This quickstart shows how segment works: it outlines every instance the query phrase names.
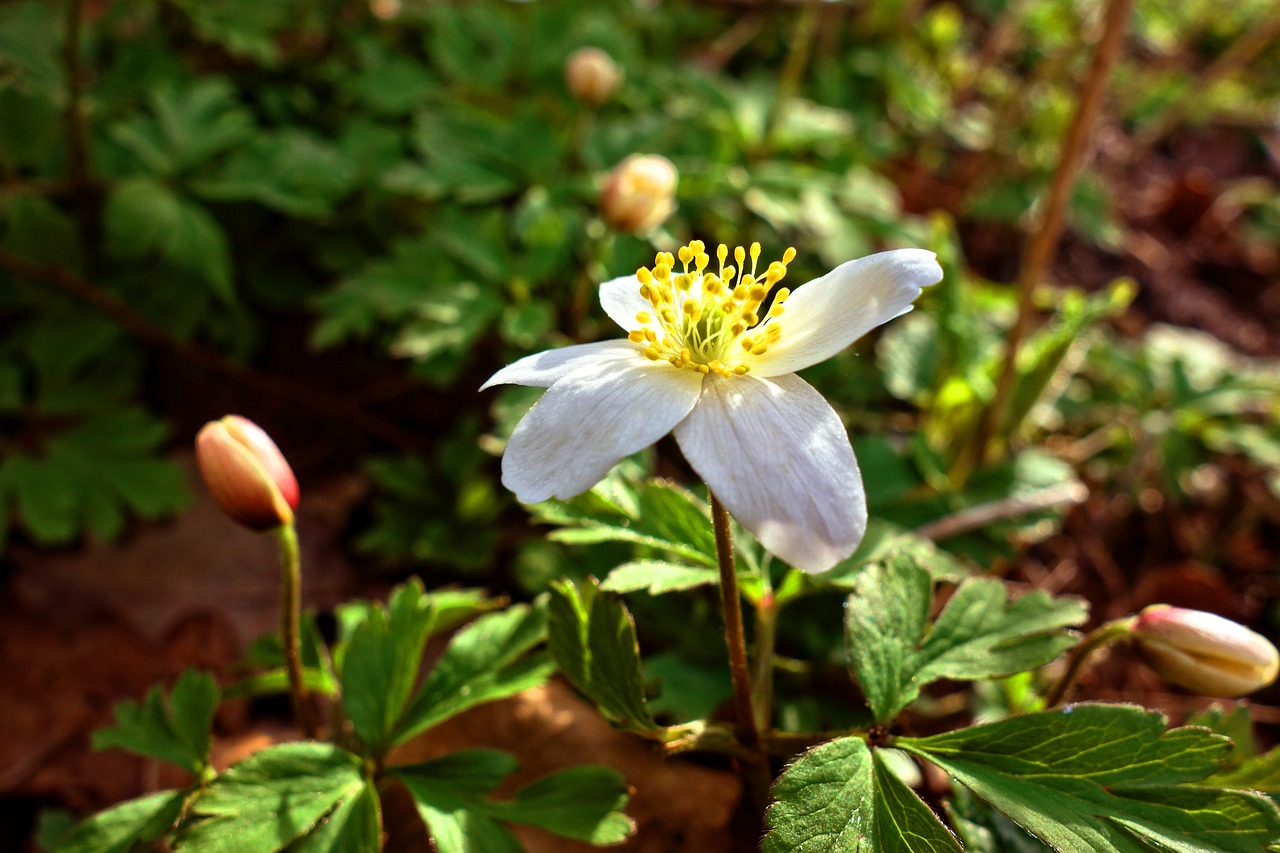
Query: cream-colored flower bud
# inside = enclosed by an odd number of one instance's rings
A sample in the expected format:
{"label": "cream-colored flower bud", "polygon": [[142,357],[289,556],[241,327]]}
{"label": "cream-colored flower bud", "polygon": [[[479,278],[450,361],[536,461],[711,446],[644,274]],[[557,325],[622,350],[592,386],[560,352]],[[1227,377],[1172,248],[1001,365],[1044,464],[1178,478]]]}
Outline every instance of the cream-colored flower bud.
{"label": "cream-colored flower bud", "polygon": [[630,155],[612,170],[606,178],[600,201],[602,215],[608,224],[616,230],[637,235],[645,235],[660,226],[675,210],[675,193],[678,181],[678,173],[674,165],[664,157],[656,155]]}
{"label": "cream-colored flower bud", "polygon": [[608,53],[597,47],[583,47],[573,52],[567,59],[564,70],[566,83],[570,92],[579,103],[594,108],[605,104],[617,89],[623,78],[623,71]]}
{"label": "cream-colored flower bud", "polygon": [[1133,621],[1131,633],[1139,654],[1154,671],[1166,680],[1206,696],[1234,697],[1253,692],[1272,683],[1280,670],[1280,654],[1269,640],[1244,626],[1214,614],[1159,604],[1147,607]]}

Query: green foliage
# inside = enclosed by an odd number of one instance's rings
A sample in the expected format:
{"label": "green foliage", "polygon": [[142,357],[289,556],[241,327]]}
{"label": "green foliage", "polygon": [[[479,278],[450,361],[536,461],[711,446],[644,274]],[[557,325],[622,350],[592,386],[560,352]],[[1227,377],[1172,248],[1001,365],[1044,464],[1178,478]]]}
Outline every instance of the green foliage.
{"label": "green foliage", "polygon": [[419,690],[402,713],[394,742],[399,743],[476,705],[506,697],[543,684],[553,670],[545,654],[529,651],[546,637],[547,616],[540,608],[517,605],[504,611],[483,616],[455,635]]}
{"label": "green foliage", "polygon": [[622,843],[634,829],[633,821],[620,811],[628,797],[626,784],[617,772],[597,767],[578,767],[554,773],[519,788],[510,800],[494,800],[489,793],[518,766],[513,756],[490,750],[469,750],[417,765],[394,768],[390,773],[406,785],[440,853],[469,853],[477,850],[518,852],[523,848],[501,824],[507,822],[534,825],[559,836],[604,845]]}
{"label": "green foliage", "polygon": [[764,853],[932,853],[959,853],[963,848],[921,799],[886,767],[878,754],[857,737],[835,739],[804,754],[783,773],[772,792],[775,799],[766,816],[767,833],[763,845]]}
{"label": "green foliage", "polygon": [[1072,598],[1053,598],[1041,591],[1030,591],[1009,603],[1004,583],[990,578],[968,578],[958,586],[939,615],[930,622],[933,580],[927,570],[905,553],[869,567],[859,574],[846,608],[847,645],[851,667],[878,722],[888,722],[916,698],[923,687],[936,679],[971,680],[991,678],[1028,670],[1050,662],[1076,641],[1062,629],[1083,624],[1088,614],[1082,602]]}
{"label": "green foliage", "polygon": [[[304,742],[277,745],[263,749],[221,773],[197,799],[193,807],[196,818],[179,834],[176,849],[204,853],[241,850],[275,851],[300,841],[302,849],[320,851],[351,849],[370,852],[377,849],[376,825],[356,820],[353,826],[376,831],[373,835],[357,836],[358,843],[350,846],[343,837],[348,835],[345,828],[336,839],[322,822],[328,815],[340,813],[346,803],[361,799],[372,788],[359,757],[331,744]],[[335,843],[321,844],[315,835]]]}
{"label": "green foliage", "polygon": [[638,645],[631,615],[619,598],[602,590],[592,579],[578,587],[567,581],[553,583],[549,608],[549,646],[557,665],[573,685],[594,701],[602,714],[617,725],[638,730],[655,729],[656,725],[646,705]]}
{"label": "green foliage", "polygon": [[64,832],[55,838],[47,849],[52,853],[129,853],[140,844],[153,842],[169,831],[181,813],[185,797],[183,791],[163,791],[120,804],[95,815],[68,832]]}
{"label": "green foliage", "polygon": [[938,765],[979,796],[1057,850],[1084,853],[1102,851],[1137,853],[1156,847],[1179,850],[1256,851],[1275,841],[1280,831],[1280,812],[1270,800],[1256,794],[1195,784],[1214,773],[1231,742],[1202,729],[1184,728],[1164,732],[1164,717],[1135,707],[1085,704],[923,738],[901,738],[895,744]]}
{"label": "green foliage", "polygon": [[211,675],[188,669],[180,676],[166,698],[159,686],[151,689],[142,704],[126,701],[115,707],[116,725],[96,732],[93,741],[95,749],[122,748],[176,765],[200,777],[208,767],[211,741],[210,729],[221,693]]}

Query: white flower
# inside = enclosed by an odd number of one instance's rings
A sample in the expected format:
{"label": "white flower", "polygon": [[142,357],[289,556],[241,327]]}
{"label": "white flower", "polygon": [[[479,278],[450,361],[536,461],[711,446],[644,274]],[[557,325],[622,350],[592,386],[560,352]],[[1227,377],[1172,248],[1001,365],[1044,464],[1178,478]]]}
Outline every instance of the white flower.
{"label": "white flower", "polygon": [[823,572],[854,552],[866,529],[866,502],[859,469],[842,422],[824,398],[794,372],[831,357],[880,324],[909,311],[922,289],[942,279],[934,253],[915,249],[889,251],[842,264],[828,274],[794,290],[776,287],[796,253],[793,248],[757,276],[759,244],[734,250],[732,266],[725,246],[718,247],[718,272],[712,272],[701,240],[679,249],[680,272],[671,253],[658,253],[654,267],[603,283],[599,298],[606,313],[628,333],[628,338],[571,346],[526,357],[498,371],[483,385],[514,384],[549,388],[513,431],[503,457],[503,484],[525,503],[571,498],[591,488],[619,461],[672,431],[689,463],[731,514],[771,552],[804,571]]}

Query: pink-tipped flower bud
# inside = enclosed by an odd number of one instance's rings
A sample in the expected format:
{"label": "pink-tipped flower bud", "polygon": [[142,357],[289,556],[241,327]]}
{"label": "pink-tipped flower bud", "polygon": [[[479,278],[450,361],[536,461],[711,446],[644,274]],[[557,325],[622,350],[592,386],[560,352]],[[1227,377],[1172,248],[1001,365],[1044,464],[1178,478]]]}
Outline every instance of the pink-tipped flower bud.
{"label": "pink-tipped flower bud", "polygon": [[196,439],[196,458],[205,482],[217,502],[232,519],[253,530],[264,531],[292,523],[299,498],[299,488],[291,468],[271,438],[256,424],[240,416],[229,415],[203,426]]}
{"label": "pink-tipped flower bud", "polygon": [[678,178],[676,167],[666,158],[656,155],[631,155],[611,170],[606,178],[601,197],[601,211],[606,222],[615,230],[640,236],[647,234],[662,224],[675,209],[675,194]]}
{"label": "pink-tipped flower bud", "polygon": [[1135,619],[1130,630],[1138,652],[1147,664],[1164,679],[1206,696],[1236,697],[1261,689],[1274,681],[1280,668],[1280,657],[1275,646],[1264,637],[1245,627],[1215,614],[1160,604],[1147,607]]}
{"label": "pink-tipped flower bud", "polygon": [[573,52],[566,61],[564,71],[566,84],[570,92],[579,103],[594,108],[606,103],[619,86],[623,78],[623,72],[608,53],[596,47],[583,47]]}

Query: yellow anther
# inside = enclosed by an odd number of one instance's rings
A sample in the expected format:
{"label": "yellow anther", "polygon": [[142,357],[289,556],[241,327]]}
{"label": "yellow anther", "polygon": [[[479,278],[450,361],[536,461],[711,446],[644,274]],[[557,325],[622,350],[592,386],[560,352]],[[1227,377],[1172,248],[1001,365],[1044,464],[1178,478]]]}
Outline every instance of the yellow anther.
{"label": "yellow anther", "polygon": [[663,308],[660,312],[660,316],[664,323],[669,324],[674,324],[676,319],[675,313],[669,308]]}
{"label": "yellow anther", "polygon": [[648,284],[643,284],[639,289],[639,293],[641,297],[647,300],[651,300],[651,289]]}
{"label": "yellow anther", "polygon": [[647,311],[641,311],[636,314],[636,320],[643,325],[650,323],[652,320],[652,315]]}
{"label": "yellow anther", "polygon": [[784,252],[782,260],[783,265],[787,265],[793,261],[796,256],[797,252],[794,247],[788,247]]}
{"label": "yellow anther", "polygon": [[669,252],[663,252],[658,254],[662,261],[669,269],[674,267],[675,259],[673,255]]}
{"label": "yellow anther", "polygon": [[767,345],[761,344],[752,349],[751,351],[753,355],[761,355],[767,352]]}
{"label": "yellow anther", "polygon": [[717,250],[717,257],[723,274],[723,268],[729,252],[728,247],[723,243],[718,245]]}
{"label": "yellow anther", "polygon": [[653,277],[660,281],[666,281],[669,277],[671,273],[671,264],[659,263],[654,266]]}
{"label": "yellow anther", "polygon": [[704,252],[695,256],[695,268],[700,273],[709,265],[710,257]]}
{"label": "yellow anther", "polygon": [[733,324],[730,331],[733,336],[741,335],[745,330],[747,326],[743,323],[739,322]]}
{"label": "yellow anther", "polygon": [[705,243],[701,240],[695,240],[688,244],[695,254],[700,254],[704,252],[705,248]]}
{"label": "yellow anther", "polygon": [[750,247],[750,255],[752,262],[752,271],[755,272],[756,265],[761,252],[761,244],[758,242],[753,242]]}
{"label": "yellow anther", "polygon": [[780,304],[784,303],[791,293],[790,288],[783,287],[778,290],[775,295],[775,304]]}
{"label": "yellow anther", "polygon": [[737,269],[731,265],[724,268],[721,274],[726,282],[732,282],[737,273]]}
{"label": "yellow anther", "polygon": [[678,251],[679,260],[687,267],[687,266],[694,256],[694,251],[689,245],[680,247]]}
{"label": "yellow anther", "polygon": [[749,365],[740,364],[733,368],[733,373],[738,376],[745,375],[750,369]]}
{"label": "yellow anther", "polygon": [[759,316],[753,312],[752,313],[748,313],[743,316],[743,320],[749,327],[754,326],[759,323]]}
{"label": "yellow anther", "polygon": [[645,328],[643,331],[644,338],[651,343],[656,343],[657,339],[656,332],[649,328]]}
{"label": "yellow anther", "polygon": [[777,317],[782,315],[785,311],[785,306],[776,302],[771,306],[767,316],[770,317]]}
{"label": "yellow anther", "polygon": [[741,282],[733,289],[732,296],[738,300],[742,300],[746,298],[747,290],[747,285]]}
{"label": "yellow anther", "polygon": [[700,373],[707,374],[711,371],[708,365],[699,363],[692,366]]}
{"label": "yellow anther", "polygon": [[628,333],[628,339],[632,342],[638,344],[645,342],[646,338],[643,332],[638,330],[634,330]]}
{"label": "yellow anther", "polygon": [[678,368],[684,366],[678,356],[671,356],[668,360],[672,365]]}
{"label": "yellow anther", "polygon": [[636,276],[642,285],[648,285],[652,283],[653,279],[651,271],[646,267],[641,267],[636,271]]}
{"label": "yellow anther", "polygon": [[777,343],[776,342],[781,338],[782,330],[780,323],[771,323],[766,330],[766,337],[768,341]]}
{"label": "yellow anther", "polygon": [[741,339],[741,344],[744,349],[750,351],[755,344],[753,338],[749,337],[745,337]]}
{"label": "yellow anther", "polygon": [[682,309],[685,314],[692,316],[699,307],[695,301],[691,299],[686,299],[682,306]]}
{"label": "yellow anther", "polygon": [[650,346],[644,350],[645,357],[655,361],[659,359],[661,355],[659,350],[655,346]]}
{"label": "yellow anther", "polygon": [[749,286],[748,295],[750,299],[756,302],[762,302],[766,296],[768,291],[764,286],[757,284]]}
{"label": "yellow anther", "polygon": [[746,250],[741,246],[737,246],[734,251],[734,257],[739,269],[743,268],[746,256]]}

